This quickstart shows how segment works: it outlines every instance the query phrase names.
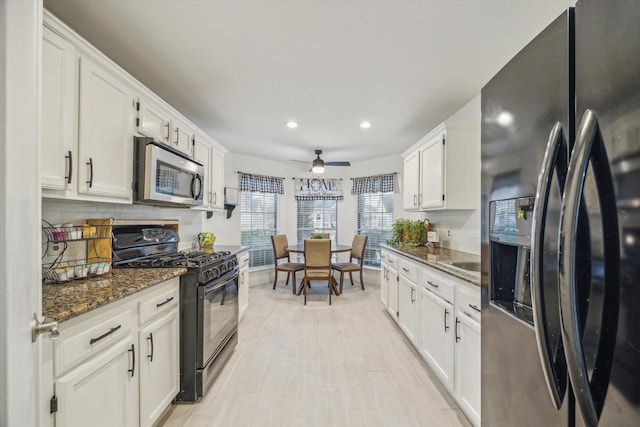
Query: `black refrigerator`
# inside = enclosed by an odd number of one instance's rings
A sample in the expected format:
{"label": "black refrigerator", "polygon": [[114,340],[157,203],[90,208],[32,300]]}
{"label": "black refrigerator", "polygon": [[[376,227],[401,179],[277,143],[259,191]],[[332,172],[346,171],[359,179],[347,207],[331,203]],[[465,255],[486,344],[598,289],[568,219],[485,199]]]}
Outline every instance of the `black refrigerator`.
{"label": "black refrigerator", "polygon": [[582,0],[561,15],[522,50],[482,89],[482,232],[482,378],[482,426],[640,426],[640,0]]}

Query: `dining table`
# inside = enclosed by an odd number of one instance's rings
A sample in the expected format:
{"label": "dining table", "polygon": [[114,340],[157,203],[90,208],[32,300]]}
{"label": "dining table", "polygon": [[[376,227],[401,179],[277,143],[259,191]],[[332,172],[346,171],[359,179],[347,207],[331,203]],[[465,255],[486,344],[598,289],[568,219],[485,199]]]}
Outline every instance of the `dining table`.
{"label": "dining table", "polygon": [[[352,250],[352,245],[344,245],[338,244],[332,241],[331,244],[331,252],[332,256],[336,253],[344,252],[348,252]],[[304,253],[304,244],[299,245],[290,245],[286,247],[286,250],[291,253]],[[331,279],[330,288],[333,289],[335,295],[339,296],[337,289],[337,282],[332,274]],[[297,291],[299,296],[303,290],[303,286],[300,286],[300,289]]]}

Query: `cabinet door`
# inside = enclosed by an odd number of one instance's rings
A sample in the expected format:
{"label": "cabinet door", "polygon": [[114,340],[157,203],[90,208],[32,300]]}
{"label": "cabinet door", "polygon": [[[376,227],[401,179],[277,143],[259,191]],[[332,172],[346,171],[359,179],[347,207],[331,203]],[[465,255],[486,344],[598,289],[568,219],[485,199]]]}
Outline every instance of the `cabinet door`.
{"label": "cabinet door", "polygon": [[386,308],[388,305],[388,297],[389,287],[388,276],[389,272],[387,263],[382,263],[381,267],[380,276],[380,291],[381,293],[380,297],[384,307]]}
{"label": "cabinet door", "polygon": [[75,121],[74,117],[75,109],[74,96],[76,92],[75,77],[75,47],[48,28],[44,26],[43,31],[42,60],[42,140],[40,155],[41,159],[40,164],[42,188],[58,190],[64,190],[71,189],[76,181],[72,163],[77,153],[74,130]]}
{"label": "cabinet door", "polygon": [[97,427],[133,426],[138,424],[138,375],[134,368],[136,363],[134,353],[137,349],[129,338],[113,346],[90,360],[56,381],[56,392],[58,400],[58,410],[56,415],[56,427],[84,427],[88,426]]}
{"label": "cabinet door", "polygon": [[168,406],[179,391],[179,335],[178,312],[177,308],[141,329],[139,333],[140,363],[140,426],[145,427],[153,425]]}
{"label": "cabinet door", "polygon": [[170,142],[173,147],[185,153],[185,154],[192,155],[192,140],[194,133],[192,129],[188,125],[181,121],[176,119],[172,119],[171,123]]}
{"label": "cabinet door", "polygon": [[193,144],[193,157],[204,165],[203,189],[202,189],[204,200],[204,208],[212,208],[211,185],[211,165],[210,160],[211,146],[199,137],[195,137]]}
{"label": "cabinet door", "polygon": [[416,332],[418,324],[418,315],[416,300],[416,285],[401,275],[400,277],[398,291],[398,320],[401,328],[410,340],[412,342],[416,343]]}
{"label": "cabinet door", "polygon": [[453,391],[454,365],[454,320],[453,306],[424,287],[421,291],[420,324],[420,352],[449,390]]}
{"label": "cabinet door", "polygon": [[421,185],[422,195],[420,208],[436,208],[444,206],[444,133],[430,142],[428,146],[421,150]]}
{"label": "cabinet door", "polygon": [[212,203],[212,207],[218,209],[224,209],[224,155],[213,148],[211,151],[211,183]]}
{"label": "cabinet door", "polygon": [[469,417],[474,425],[480,426],[481,383],[481,355],[480,351],[481,347],[481,341],[480,324],[463,311],[458,311],[457,326],[458,332],[455,357],[456,361],[456,393],[460,405],[463,410]]}
{"label": "cabinet door", "polygon": [[239,274],[239,287],[238,291],[239,311],[239,318],[242,318],[248,306],[249,300],[249,270],[248,266],[241,268]]}
{"label": "cabinet door", "polygon": [[420,188],[419,189],[420,181],[420,152],[416,151],[408,156],[404,159],[403,178],[403,206],[405,210],[414,210],[419,208]]}
{"label": "cabinet door", "polygon": [[102,68],[84,56],[80,62],[79,135],[79,148],[78,193],[128,199],[132,198],[132,159],[134,127],[133,123],[135,108],[133,95],[129,87],[113,74]]}
{"label": "cabinet door", "polygon": [[388,272],[388,301],[387,310],[393,317],[397,322],[398,310],[398,288],[399,284],[398,279],[398,272],[390,266]]}
{"label": "cabinet door", "polygon": [[168,144],[169,142],[170,125],[169,121],[168,114],[155,104],[143,98],[139,100],[137,105],[138,115],[136,125],[137,123],[137,131],[141,134],[155,139]]}

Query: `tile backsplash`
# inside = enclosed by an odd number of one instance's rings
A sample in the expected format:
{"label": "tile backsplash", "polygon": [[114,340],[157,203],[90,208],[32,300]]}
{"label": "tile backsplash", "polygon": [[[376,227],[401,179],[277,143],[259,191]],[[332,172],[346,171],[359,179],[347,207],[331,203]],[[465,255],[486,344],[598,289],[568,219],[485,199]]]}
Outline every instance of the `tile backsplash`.
{"label": "tile backsplash", "polygon": [[[477,210],[454,210],[434,211],[426,212],[424,218],[428,218],[433,227],[434,231],[438,231],[440,241],[439,246],[446,248],[480,255],[480,248],[481,212],[478,208]],[[451,230],[451,237],[447,238],[444,230]]]}
{"label": "tile backsplash", "polygon": [[179,250],[191,248],[195,241],[197,235],[202,229],[204,212],[187,209],[169,208],[141,205],[126,205],[103,203],[70,202],[42,199],[42,219],[52,224],[62,224],[67,223],[82,224],[86,219],[97,218],[136,219],[142,221],[146,219],[171,219],[179,221],[179,231],[180,237]]}

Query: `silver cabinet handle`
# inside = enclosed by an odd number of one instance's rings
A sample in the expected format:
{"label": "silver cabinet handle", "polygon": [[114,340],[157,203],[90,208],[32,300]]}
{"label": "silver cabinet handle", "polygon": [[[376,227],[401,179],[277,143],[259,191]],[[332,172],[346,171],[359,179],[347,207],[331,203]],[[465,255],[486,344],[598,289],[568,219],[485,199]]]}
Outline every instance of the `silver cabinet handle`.
{"label": "silver cabinet handle", "polygon": [[73,163],[72,152],[70,149],[67,156],[65,156],[65,159],[68,159],[68,172],[69,170],[68,176],[64,177],[67,179],[67,183],[70,184],[72,181]]}
{"label": "silver cabinet handle", "polygon": [[175,129],[176,137],[175,144],[178,145],[179,143],[179,128],[177,128]]}
{"label": "silver cabinet handle", "polygon": [[444,323],[444,327],[445,333],[449,328],[449,327],[447,323],[447,317],[449,313],[449,312],[445,307],[444,312],[444,317],[443,315]]}
{"label": "silver cabinet handle", "polygon": [[169,122],[166,122],[165,126],[167,130],[167,134],[165,138],[166,141],[169,142],[170,134],[170,126]]}
{"label": "silver cabinet handle", "polygon": [[459,327],[460,321],[456,316],[455,325],[455,341],[456,343],[460,341],[461,338],[458,332],[459,331]]}
{"label": "silver cabinet handle", "polygon": [[415,287],[412,287],[411,290],[411,300],[412,304],[415,303]]}
{"label": "silver cabinet handle", "polygon": [[402,270],[406,272],[409,272],[410,270],[404,267],[402,267]]}
{"label": "silver cabinet handle", "polygon": [[130,374],[131,377],[133,377],[135,373],[135,349],[134,344],[131,344],[131,348],[127,351],[132,353],[132,368],[131,368],[127,370]]}
{"label": "silver cabinet handle", "polygon": [[427,281],[427,283],[431,286],[435,288],[438,288],[439,286],[439,285],[434,283],[430,281]]}
{"label": "silver cabinet handle", "polygon": [[[603,408],[605,393],[609,385],[616,341],[619,304],[620,270],[620,248],[618,232],[617,211],[613,181],[605,146],[595,113],[587,109],[584,114],[576,135],[576,141],[569,164],[560,215],[559,262],[560,292],[560,313],[562,321],[562,337],[567,359],[567,366],[578,406],[586,425],[593,426],[597,425]],[[602,319],[598,329],[607,333],[601,333],[596,352],[597,356],[592,371],[591,380],[588,375],[584,354],[577,285],[580,268],[576,254],[584,248],[578,248],[577,240],[580,214],[585,215],[583,193],[588,165],[591,164],[600,207],[603,233],[604,284],[602,302]]]}
{"label": "silver cabinet handle", "polygon": [[151,351],[149,355],[147,355],[147,359],[148,358],[150,362],[153,362],[154,348],[154,344],[153,337],[152,333],[149,333],[149,335],[147,338],[148,341],[150,341],[150,347]]}
{"label": "silver cabinet handle", "polygon": [[417,196],[415,193],[413,196],[413,201],[414,199],[413,204],[415,206],[417,206]]}
{"label": "silver cabinet handle", "polygon": [[93,163],[92,158],[89,158],[89,161],[85,164],[89,166],[89,180],[85,182],[88,184],[89,188],[91,188],[93,184]]}
{"label": "silver cabinet handle", "polygon": [[[547,316],[544,302],[543,269],[542,260],[544,249],[543,241],[546,223],[546,214],[554,169],[557,174],[560,193],[564,190],[566,174],[567,145],[564,138],[561,122],[557,122],[552,129],[547,144],[542,166],[539,174],[535,202],[533,207],[530,264],[530,272],[531,294],[534,322],[534,329],[537,342],[537,347],[549,393],[556,410],[561,407],[566,388],[566,375],[559,375],[556,371],[553,360],[554,349],[549,349],[548,340]],[[558,360],[563,360],[565,355],[561,354]]]}
{"label": "silver cabinet handle", "polygon": [[469,304],[470,309],[471,308],[477,312],[481,312],[481,310],[475,305]]}
{"label": "silver cabinet handle", "polygon": [[112,328],[107,332],[96,338],[91,338],[89,342],[90,345],[92,345],[97,342],[103,339],[112,334],[121,328],[121,324],[120,324],[117,326]]}

